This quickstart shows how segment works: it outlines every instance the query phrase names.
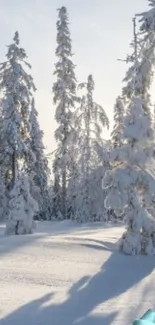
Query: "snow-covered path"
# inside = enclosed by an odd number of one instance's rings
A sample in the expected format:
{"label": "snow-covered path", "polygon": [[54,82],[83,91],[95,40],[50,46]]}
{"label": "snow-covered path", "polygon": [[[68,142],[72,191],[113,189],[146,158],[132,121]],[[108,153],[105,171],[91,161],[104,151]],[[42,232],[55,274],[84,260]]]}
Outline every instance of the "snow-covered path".
{"label": "snow-covered path", "polygon": [[131,257],[125,256],[117,252],[116,242],[124,229],[120,227],[104,228],[102,224],[98,224],[79,226],[65,222],[59,223],[40,223],[36,234],[29,236],[3,237],[3,227],[0,231],[0,325],[70,325],[74,324],[87,325],[131,324],[133,319],[141,315],[146,309],[155,307],[155,257]]}

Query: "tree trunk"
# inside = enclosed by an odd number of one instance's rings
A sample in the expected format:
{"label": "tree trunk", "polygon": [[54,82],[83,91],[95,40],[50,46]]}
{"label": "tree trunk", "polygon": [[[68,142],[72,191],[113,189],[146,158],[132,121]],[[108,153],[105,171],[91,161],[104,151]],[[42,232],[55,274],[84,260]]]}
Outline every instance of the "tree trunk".
{"label": "tree trunk", "polygon": [[87,212],[86,220],[90,219],[90,202],[89,198],[90,196],[90,187],[89,183],[90,181],[89,177],[90,173],[90,118],[91,102],[89,96],[89,92],[87,96],[88,98],[88,100],[86,116],[85,126],[86,130],[86,173],[85,177],[86,175],[85,183],[86,181],[85,187],[86,185],[86,208],[87,206],[86,211],[87,209],[86,214]]}
{"label": "tree trunk", "polygon": [[15,183],[16,177],[16,154],[14,149],[14,152],[12,156],[12,188],[13,188]]}
{"label": "tree trunk", "polygon": [[62,174],[62,214],[65,220],[66,218],[67,220],[67,216],[66,201],[67,194],[66,187],[66,166],[65,166],[63,171]]}
{"label": "tree trunk", "polygon": [[18,233],[19,221],[17,221],[17,223],[15,227],[15,235],[18,235]]}
{"label": "tree trunk", "polygon": [[61,198],[60,183],[59,176],[57,175],[57,171],[55,168],[54,177],[55,177],[54,184],[54,194],[55,196],[53,202],[53,208],[52,215],[57,218],[58,218],[59,214],[61,211]]}

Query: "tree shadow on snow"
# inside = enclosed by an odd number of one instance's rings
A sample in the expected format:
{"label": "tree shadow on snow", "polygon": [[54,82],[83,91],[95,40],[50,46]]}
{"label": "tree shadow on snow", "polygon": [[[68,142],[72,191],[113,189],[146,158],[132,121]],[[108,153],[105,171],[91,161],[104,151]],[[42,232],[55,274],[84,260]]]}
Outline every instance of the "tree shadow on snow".
{"label": "tree shadow on snow", "polygon": [[78,245],[84,247],[97,250],[111,251],[112,252],[117,251],[117,247],[116,243],[110,243],[106,241],[93,239],[92,238],[74,237],[70,237],[72,238],[67,238],[68,241],[72,240],[72,246],[75,242],[75,246],[78,242]]}
{"label": "tree shadow on snow", "polygon": [[[100,222],[95,223],[95,227],[92,223],[90,224],[84,224],[80,225],[73,221],[68,221],[58,221],[57,222],[53,221],[37,222],[37,226],[36,229],[32,235],[19,235],[5,236],[5,228],[4,224],[0,224],[0,256],[7,254],[22,248],[24,246],[30,246],[34,242],[47,237],[51,237],[51,239],[55,237],[68,235],[72,234],[74,236],[75,233],[81,234],[85,233],[85,235],[91,234],[95,230],[104,228],[111,227],[110,225],[105,225]],[[92,241],[99,244],[99,245],[82,244],[80,245],[96,249],[102,249],[106,250],[106,246],[104,242],[86,238],[82,238],[83,240]],[[67,237],[67,240],[81,240],[81,238],[76,237]]]}
{"label": "tree shadow on snow", "polygon": [[0,224],[0,256],[2,256],[22,248],[24,246],[30,246],[33,242],[49,237],[53,238],[59,236],[63,235],[67,235],[71,233],[74,233],[74,231],[80,231],[85,229],[84,227],[80,228],[81,227],[78,228],[76,223],[70,221],[68,222],[64,221],[66,222],[61,221],[57,222],[52,221],[48,222],[44,221],[46,222],[38,222],[33,234],[27,235],[17,235],[5,236],[5,226],[4,224]]}
{"label": "tree shadow on snow", "polygon": [[24,246],[30,246],[34,241],[39,240],[42,236],[24,235],[18,235],[18,236],[13,235],[11,236],[6,236],[0,237],[0,256],[2,256],[10,253],[16,250],[20,249]]}
{"label": "tree shadow on snow", "polygon": [[[15,325],[19,324],[32,325],[71,325],[75,324],[84,325],[109,325],[116,321],[116,318],[121,319],[121,315],[122,311],[125,315],[128,311],[128,306],[121,306],[120,311],[117,303],[111,311],[108,306],[112,306],[109,300],[118,297],[137,284],[150,274],[151,274],[155,266],[154,257],[148,257],[144,256],[136,257],[125,256],[118,252],[114,252],[102,266],[98,273],[91,277],[89,276],[85,276],[72,286],[67,293],[67,299],[60,303],[56,303],[52,302],[51,296],[47,295],[40,299],[31,302],[21,307],[3,319],[1,321],[1,325]],[[102,314],[93,314],[93,310],[102,303]],[[133,300],[133,305],[136,303]],[[48,307],[45,303],[48,302]]]}

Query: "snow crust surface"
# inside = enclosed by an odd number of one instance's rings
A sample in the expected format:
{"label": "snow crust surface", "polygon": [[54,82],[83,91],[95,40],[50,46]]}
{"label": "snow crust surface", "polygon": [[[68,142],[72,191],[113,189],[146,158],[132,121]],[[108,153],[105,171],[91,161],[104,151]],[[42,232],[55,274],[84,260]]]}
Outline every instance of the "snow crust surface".
{"label": "snow crust surface", "polygon": [[37,231],[34,235],[4,237],[4,226],[0,225],[0,325],[70,325],[74,324],[87,325],[132,324],[133,320],[139,317],[149,308],[155,308],[155,298],[154,294],[155,284],[155,260],[153,256],[127,256],[117,251],[117,242],[124,231],[124,227],[112,226],[106,226],[101,223],[89,224],[79,226],[72,222],[64,221],[66,222],[47,222],[39,223]]}

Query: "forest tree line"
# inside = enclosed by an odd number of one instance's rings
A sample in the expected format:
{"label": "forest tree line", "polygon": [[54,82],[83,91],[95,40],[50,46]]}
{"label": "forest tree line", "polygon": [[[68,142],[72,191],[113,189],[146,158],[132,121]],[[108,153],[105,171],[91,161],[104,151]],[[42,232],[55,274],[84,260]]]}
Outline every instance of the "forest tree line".
{"label": "forest tree line", "polygon": [[125,61],[128,66],[123,82],[122,92],[117,96],[114,108],[114,124],[109,141],[104,140],[104,131],[109,128],[108,112],[103,108],[102,103],[95,103],[94,97],[95,82],[91,74],[87,76],[85,81],[78,83],[76,77],[76,70],[73,60],[72,43],[69,26],[69,19],[66,7],[62,7],[58,10],[57,33],[56,62],[54,66],[53,81],[53,100],[57,125],[55,132],[57,147],[52,154],[52,172],[48,166],[48,160],[44,152],[43,133],[39,126],[37,109],[35,105],[35,85],[30,73],[30,67],[25,50],[20,47],[19,35],[16,31],[12,44],[7,48],[6,61],[0,64],[1,117],[0,122],[0,132],[1,148],[0,152],[1,220],[6,220],[6,233],[31,233],[34,226],[34,219],[53,220],[71,219],[80,222],[108,220],[125,220],[127,224],[127,230],[121,239],[120,246],[121,250],[130,254],[154,252],[155,244],[154,206],[155,198],[155,181],[150,171],[155,154],[154,145],[154,130],[155,122],[152,99],[150,93],[154,74],[155,56],[155,4],[153,0],[148,0],[151,9],[146,12],[137,15],[133,20],[133,39],[131,43],[132,52],[127,57]]}

